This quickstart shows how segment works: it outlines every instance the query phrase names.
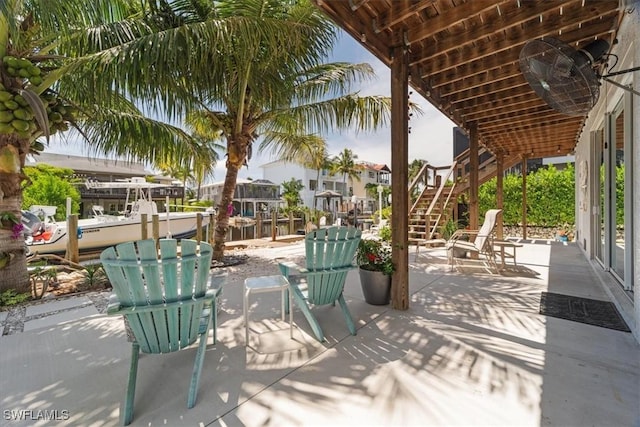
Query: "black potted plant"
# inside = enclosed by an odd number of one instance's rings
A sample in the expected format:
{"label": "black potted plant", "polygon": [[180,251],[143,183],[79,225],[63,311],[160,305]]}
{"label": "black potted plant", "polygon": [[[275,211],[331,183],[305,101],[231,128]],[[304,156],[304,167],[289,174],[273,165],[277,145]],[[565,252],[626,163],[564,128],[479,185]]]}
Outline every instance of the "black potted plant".
{"label": "black potted plant", "polygon": [[356,253],[356,261],[359,267],[360,279],[364,297],[366,302],[373,305],[385,305],[389,303],[390,298],[391,280],[391,276],[395,268],[392,259],[391,248],[387,242],[377,239],[362,239],[359,243],[358,249]]}

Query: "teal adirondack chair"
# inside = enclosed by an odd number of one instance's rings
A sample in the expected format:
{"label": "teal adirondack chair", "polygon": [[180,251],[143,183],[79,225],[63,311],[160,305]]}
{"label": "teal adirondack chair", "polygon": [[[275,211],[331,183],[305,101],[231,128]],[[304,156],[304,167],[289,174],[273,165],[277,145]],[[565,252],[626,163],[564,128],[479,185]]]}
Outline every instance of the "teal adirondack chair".
{"label": "teal adirondack chair", "polygon": [[124,243],[104,250],[101,255],[101,261],[114,290],[107,312],[110,315],[124,315],[134,336],[128,384],[123,413],[123,424],[128,425],[132,419],[138,361],[140,351],[154,354],[174,352],[189,346],[200,338],[190,384],[187,406],[192,409],[196,400],[199,380],[204,358],[209,328],[213,327],[215,343],[215,327],[212,323],[216,305],[215,299],[219,289],[208,289],[208,281],[213,251],[211,245],[200,241],[200,251],[195,240],[182,240],[180,256],[176,239],[160,239],[160,255],[153,239],[134,242]]}
{"label": "teal adirondack chair", "polygon": [[311,311],[310,305],[318,306],[339,303],[351,335],[356,335],[356,328],[343,296],[343,290],[348,272],[355,267],[352,262],[361,237],[361,231],[354,228],[340,227],[329,227],[316,230],[307,234],[305,238],[306,260],[306,268],[302,268],[291,262],[284,262],[279,264],[280,271],[289,281],[289,287],[293,299],[300,308],[310,325],[318,341],[324,341],[324,334],[317,320]]}

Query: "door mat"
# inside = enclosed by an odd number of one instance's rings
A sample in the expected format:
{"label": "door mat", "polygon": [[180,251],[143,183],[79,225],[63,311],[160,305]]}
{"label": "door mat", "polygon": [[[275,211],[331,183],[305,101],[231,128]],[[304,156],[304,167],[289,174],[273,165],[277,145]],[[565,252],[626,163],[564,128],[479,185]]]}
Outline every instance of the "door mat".
{"label": "door mat", "polygon": [[630,332],[630,330],[613,303],[606,301],[596,300],[566,295],[552,293],[542,292],[541,296],[539,313],[543,315],[550,316],[592,325],[626,332]]}

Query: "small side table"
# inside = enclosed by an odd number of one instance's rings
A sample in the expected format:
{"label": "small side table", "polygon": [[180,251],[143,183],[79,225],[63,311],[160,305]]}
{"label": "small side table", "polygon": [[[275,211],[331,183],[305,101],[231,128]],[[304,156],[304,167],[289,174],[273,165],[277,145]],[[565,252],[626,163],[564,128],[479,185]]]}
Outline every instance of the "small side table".
{"label": "small side table", "polygon": [[[248,314],[249,306],[249,295],[252,293],[259,293],[277,291],[281,291],[281,298],[282,320],[285,320],[285,307],[286,293],[289,284],[287,279],[281,275],[275,275],[273,276],[265,276],[246,278],[244,284],[244,294],[243,309],[245,328],[245,345],[248,345],[249,339]],[[290,308],[290,322],[292,322],[292,311]]]}
{"label": "small side table", "polygon": [[[501,261],[501,267],[503,270],[506,266],[505,261],[506,258],[512,258],[514,265],[517,265],[516,258],[516,252],[517,248],[524,246],[522,244],[506,240],[494,240],[493,245],[499,248],[498,254],[500,255]],[[506,248],[512,249],[511,253],[507,251]]]}

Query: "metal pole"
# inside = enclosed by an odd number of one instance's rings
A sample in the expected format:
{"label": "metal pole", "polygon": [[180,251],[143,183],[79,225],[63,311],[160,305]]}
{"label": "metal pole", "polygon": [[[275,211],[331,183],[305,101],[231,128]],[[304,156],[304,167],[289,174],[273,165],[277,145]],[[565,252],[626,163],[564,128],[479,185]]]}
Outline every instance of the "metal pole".
{"label": "metal pole", "polygon": [[352,197],[353,208],[354,218],[353,224],[354,222],[354,228],[357,228],[357,197],[358,196],[354,195]]}
{"label": "metal pole", "polygon": [[384,189],[383,189],[382,185],[378,185],[377,189],[378,193],[379,214],[378,218],[379,222],[379,224],[382,219],[382,194]]}

